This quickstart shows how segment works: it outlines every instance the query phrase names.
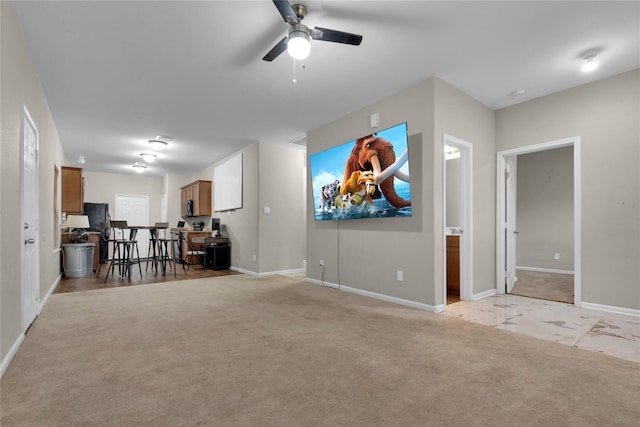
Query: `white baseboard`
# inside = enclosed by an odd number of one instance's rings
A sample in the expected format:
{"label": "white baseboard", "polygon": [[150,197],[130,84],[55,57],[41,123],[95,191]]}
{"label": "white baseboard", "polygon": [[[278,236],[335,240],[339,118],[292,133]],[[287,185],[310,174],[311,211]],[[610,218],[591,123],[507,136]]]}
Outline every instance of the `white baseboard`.
{"label": "white baseboard", "polygon": [[0,365],[0,377],[1,379],[8,367],[21,345],[25,339],[25,334],[21,333],[17,338],[7,354],[3,359]]}
{"label": "white baseboard", "polygon": [[238,267],[231,266],[230,269],[237,272],[253,276],[262,277],[277,275],[295,274],[304,273],[304,268],[284,270],[265,272],[260,273],[248,270],[243,269]]}
{"label": "white baseboard", "polygon": [[582,302],[581,307],[596,310],[607,312],[632,316],[636,317],[640,317],[640,310],[628,308],[598,304],[594,303]]}
{"label": "white baseboard", "polygon": [[[310,283],[357,294],[380,300],[381,300],[430,312],[440,312],[436,311],[439,307],[404,299],[355,288],[339,285],[325,281],[323,282],[319,280],[306,277],[305,281]],[[444,310],[444,307],[440,310]]]}
{"label": "white baseboard", "polygon": [[48,301],[53,292],[59,283],[62,277],[60,273],[48,291],[43,299],[41,300],[38,313],[40,313],[41,312]]}
{"label": "white baseboard", "polygon": [[276,275],[280,275],[295,274],[304,273],[304,269],[302,268],[298,268],[300,269],[295,269],[285,270],[266,272],[256,274],[260,277],[271,276]]}
{"label": "white baseboard", "polygon": [[257,276],[259,274],[256,272],[252,271],[243,269],[238,267],[232,266],[229,269],[243,274],[245,274],[253,276]]}
{"label": "white baseboard", "polygon": [[485,291],[475,294],[473,294],[471,300],[474,301],[486,298],[497,294],[496,289],[491,289],[486,291]]}
{"label": "white baseboard", "polygon": [[534,267],[520,266],[516,266],[516,269],[530,271],[543,272],[548,273],[563,274],[567,274],[574,275],[574,271],[570,270],[551,269],[545,268]]}

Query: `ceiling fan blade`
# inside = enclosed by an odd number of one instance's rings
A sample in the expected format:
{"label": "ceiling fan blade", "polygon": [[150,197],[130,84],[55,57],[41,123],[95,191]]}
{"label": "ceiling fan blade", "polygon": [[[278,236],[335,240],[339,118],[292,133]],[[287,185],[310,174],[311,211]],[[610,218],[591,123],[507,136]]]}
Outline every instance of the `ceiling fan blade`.
{"label": "ceiling fan blade", "polygon": [[299,19],[288,1],[284,0],[273,0],[273,2],[286,23],[295,24],[299,23]]}
{"label": "ceiling fan blade", "polygon": [[361,35],[334,30],[320,27],[315,27],[315,30],[320,31],[321,35],[316,36],[315,34],[312,34],[313,38],[319,40],[354,45],[360,45],[362,39]]}
{"label": "ceiling fan blade", "polygon": [[285,37],[277,43],[263,58],[264,62],[265,61],[271,62],[272,61],[281,54],[287,49],[287,37]]}

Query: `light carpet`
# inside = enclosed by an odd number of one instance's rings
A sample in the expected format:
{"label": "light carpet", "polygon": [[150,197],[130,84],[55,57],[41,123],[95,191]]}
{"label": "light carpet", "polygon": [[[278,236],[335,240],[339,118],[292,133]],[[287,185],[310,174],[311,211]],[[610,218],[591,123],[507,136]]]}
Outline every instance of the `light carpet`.
{"label": "light carpet", "polygon": [[53,295],[33,326],[1,382],[1,426],[13,426],[483,426],[559,425],[568,426],[637,426],[640,415],[640,364],[315,285],[282,276],[259,278],[237,275],[222,277]]}

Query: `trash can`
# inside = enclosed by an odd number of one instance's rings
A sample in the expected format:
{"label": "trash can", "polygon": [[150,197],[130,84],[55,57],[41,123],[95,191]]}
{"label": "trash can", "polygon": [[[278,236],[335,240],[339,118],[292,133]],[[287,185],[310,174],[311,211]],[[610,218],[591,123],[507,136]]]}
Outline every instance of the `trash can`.
{"label": "trash can", "polygon": [[93,258],[95,243],[74,243],[70,244],[63,244],[64,258],[65,276],[72,278],[85,277],[91,275],[93,271]]}

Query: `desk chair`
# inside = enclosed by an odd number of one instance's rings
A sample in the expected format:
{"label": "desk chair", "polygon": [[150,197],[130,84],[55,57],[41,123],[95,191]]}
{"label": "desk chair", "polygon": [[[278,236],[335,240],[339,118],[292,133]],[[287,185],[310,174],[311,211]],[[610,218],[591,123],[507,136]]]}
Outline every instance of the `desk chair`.
{"label": "desk chair", "polygon": [[[204,259],[206,256],[206,251],[202,250],[197,250],[192,242],[204,244],[205,238],[193,238],[193,242],[183,235],[183,240],[186,242],[187,248],[185,259],[187,263],[187,272],[193,263],[193,258],[196,257],[199,264],[204,264]],[[196,241],[198,239],[201,241]]]}

